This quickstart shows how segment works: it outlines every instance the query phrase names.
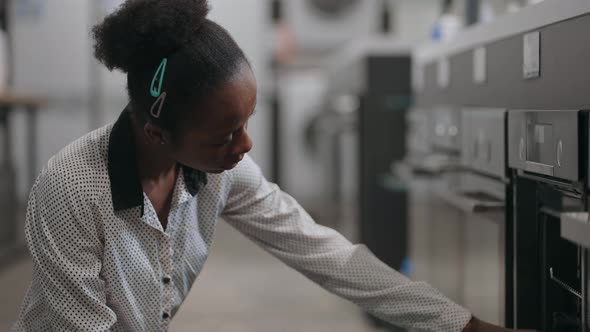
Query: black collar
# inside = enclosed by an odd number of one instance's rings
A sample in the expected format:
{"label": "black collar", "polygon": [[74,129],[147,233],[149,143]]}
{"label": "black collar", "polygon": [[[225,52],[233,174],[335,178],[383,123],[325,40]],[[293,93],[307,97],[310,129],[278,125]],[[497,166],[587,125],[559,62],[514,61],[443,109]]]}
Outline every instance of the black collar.
{"label": "black collar", "polygon": [[[137,169],[136,160],[135,141],[131,126],[130,111],[128,106],[121,114],[119,118],[115,123],[112,129],[110,136],[108,150],[108,171],[110,180],[113,205],[115,211],[119,211],[135,207],[141,206],[143,216],[143,192]],[[205,173],[183,165],[182,167],[185,183],[190,194],[194,196],[199,191],[200,187],[207,183],[207,177]]]}

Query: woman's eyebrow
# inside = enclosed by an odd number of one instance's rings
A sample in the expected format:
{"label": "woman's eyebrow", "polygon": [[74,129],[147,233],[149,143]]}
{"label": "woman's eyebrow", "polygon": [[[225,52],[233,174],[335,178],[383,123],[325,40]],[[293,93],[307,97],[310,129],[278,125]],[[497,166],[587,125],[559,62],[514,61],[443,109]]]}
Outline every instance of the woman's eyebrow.
{"label": "woman's eyebrow", "polygon": [[216,140],[221,140],[226,138],[234,132],[235,131],[225,131],[220,134],[218,134],[212,135],[212,139],[218,141]]}
{"label": "woman's eyebrow", "polygon": [[[222,132],[220,131],[221,134],[212,135],[213,137],[218,139],[222,139],[236,131],[238,128],[244,124],[242,122],[239,127],[228,129]],[[257,110],[257,106],[255,103],[255,105],[248,117],[249,120],[256,112]]]}

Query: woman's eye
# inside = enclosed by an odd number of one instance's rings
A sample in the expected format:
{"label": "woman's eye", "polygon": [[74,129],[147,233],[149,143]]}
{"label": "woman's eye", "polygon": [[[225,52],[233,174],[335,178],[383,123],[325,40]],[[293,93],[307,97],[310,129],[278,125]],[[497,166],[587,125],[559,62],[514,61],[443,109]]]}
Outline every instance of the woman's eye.
{"label": "woman's eye", "polygon": [[222,147],[230,143],[232,141],[225,141],[223,142],[222,142],[211,144],[215,147]]}
{"label": "woman's eye", "polygon": [[233,135],[231,135],[222,141],[215,143],[212,144],[213,146],[218,147],[222,147],[227,145],[231,143],[233,139]]}

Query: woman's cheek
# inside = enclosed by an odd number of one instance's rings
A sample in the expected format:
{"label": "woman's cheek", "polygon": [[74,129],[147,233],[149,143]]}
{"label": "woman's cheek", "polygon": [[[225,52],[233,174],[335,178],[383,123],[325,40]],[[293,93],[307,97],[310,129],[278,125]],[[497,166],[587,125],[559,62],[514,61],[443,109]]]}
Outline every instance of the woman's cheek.
{"label": "woman's cheek", "polygon": [[228,147],[222,147],[224,148],[219,148],[214,150],[208,157],[209,160],[211,161],[220,162],[224,161],[226,154],[227,156],[228,151]]}

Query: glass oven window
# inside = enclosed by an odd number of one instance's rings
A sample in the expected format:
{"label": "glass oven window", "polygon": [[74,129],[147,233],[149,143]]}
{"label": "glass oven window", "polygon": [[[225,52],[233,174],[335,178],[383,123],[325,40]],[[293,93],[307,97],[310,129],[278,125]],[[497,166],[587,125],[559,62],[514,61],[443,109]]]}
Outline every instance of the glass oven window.
{"label": "glass oven window", "polygon": [[526,152],[527,160],[530,161],[545,164],[552,164],[552,161],[555,160],[556,149],[552,148],[553,134],[553,128],[551,124],[530,123],[527,124],[527,133]]}

